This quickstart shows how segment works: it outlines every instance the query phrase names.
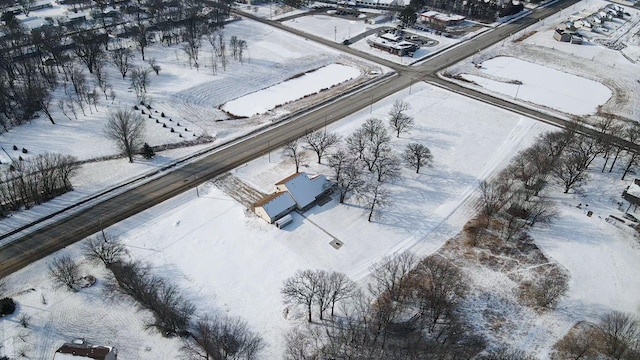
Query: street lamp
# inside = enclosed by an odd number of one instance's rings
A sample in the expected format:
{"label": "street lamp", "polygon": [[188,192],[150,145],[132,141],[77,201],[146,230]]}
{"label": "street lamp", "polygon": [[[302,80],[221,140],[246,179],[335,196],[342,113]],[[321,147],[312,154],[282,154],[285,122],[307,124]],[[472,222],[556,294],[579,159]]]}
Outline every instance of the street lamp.
{"label": "street lamp", "polygon": [[370,106],[370,115],[372,112],[373,98],[373,94],[371,95]]}

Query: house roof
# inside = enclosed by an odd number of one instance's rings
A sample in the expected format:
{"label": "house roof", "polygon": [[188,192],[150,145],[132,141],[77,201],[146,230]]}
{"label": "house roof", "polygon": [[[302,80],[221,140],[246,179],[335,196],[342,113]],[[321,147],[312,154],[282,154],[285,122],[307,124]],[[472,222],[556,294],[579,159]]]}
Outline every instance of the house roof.
{"label": "house roof", "polygon": [[272,219],[280,214],[285,211],[296,205],[296,203],[292,197],[288,192],[277,192],[266,197],[262,199],[258,202],[254,204],[254,208],[258,207],[262,207],[267,214]]}
{"label": "house roof", "polygon": [[445,22],[454,21],[460,21],[465,20],[465,17],[461,15],[453,14],[446,14],[435,11],[431,10],[433,11],[428,11],[420,14],[421,18],[422,17],[433,19],[439,21]]}
{"label": "house roof", "polygon": [[111,351],[114,348],[102,346],[90,346],[82,344],[65,343],[57,350],[54,356],[54,360],[79,360],[83,359],[104,360]]}
{"label": "house roof", "polygon": [[277,185],[284,185],[299,208],[304,208],[314,202],[317,197],[325,191],[328,181],[324,175],[319,175],[310,179],[306,173],[302,172],[303,173],[298,173],[288,177],[277,183]]}
{"label": "house roof", "polygon": [[629,187],[626,191],[627,194],[635,197],[639,199],[640,199],[640,186],[635,180]]}

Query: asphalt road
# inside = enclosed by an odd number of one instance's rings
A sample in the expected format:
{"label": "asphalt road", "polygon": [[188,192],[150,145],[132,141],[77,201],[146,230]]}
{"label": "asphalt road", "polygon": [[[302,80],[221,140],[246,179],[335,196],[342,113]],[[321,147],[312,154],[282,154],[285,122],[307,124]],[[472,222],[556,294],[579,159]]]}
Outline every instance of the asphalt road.
{"label": "asphalt road", "polygon": [[373,106],[378,101],[418,81],[426,81],[481,100],[554,124],[563,124],[561,119],[449,83],[437,77],[436,72],[450,65],[468,57],[555,12],[579,0],[564,0],[544,9],[538,10],[529,16],[486,33],[432,58],[417,66],[407,67],[366,54],[345,46],[283,26],[278,22],[257,18],[250,14],[242,15],[297,34],[301,36],[375,62],[393,69],[398,74],[367,89],[336,100],[331,103],[245,139],[240,139],[216,151],[202,159],[175,169],[165,175],[131,189],[121,194],[82,210],[76,214],[56,221],[35,231],[0,249],[0,278],[75,242],[100,231],[101,227],[107,227],[164,201],[212,178],[278,148],[286,142],[299,137],[305,133],[322,127],[331,122],[336,121],[364,108]]}

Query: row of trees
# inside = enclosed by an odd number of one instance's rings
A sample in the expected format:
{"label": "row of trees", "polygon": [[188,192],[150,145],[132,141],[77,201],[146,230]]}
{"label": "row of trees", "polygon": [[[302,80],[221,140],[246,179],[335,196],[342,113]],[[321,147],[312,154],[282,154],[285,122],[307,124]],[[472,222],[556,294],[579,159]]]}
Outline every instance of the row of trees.
{"label": "row of trees", "polygon": [[[478,354],[484,347],[484,340],[474,334],[459,314],[459,306],[467,291],[467,282],[458,268],[447,259],[439,255],[434,255],[421,259],[410,253],[406,252],[385,258],[371,267],[372,278],[366,289],[359,288],[350,280],[342,281],[348,291],[340,292],[339,314],[317,324],[294,329],[287,335],[285,358],[292,360],[322,358],[359,359],[381,359],[468,358]],[[299,271],[285,282],[282,291],[286,303],[303,306],[309,311],[309,299],[315,299],[311,304],[317,305],[318,314],[322,314],[322,299],[328,299],[323,285],[311,286],[309,280],[321,278],[323,271]],[[343,275],[339,276],[343,279],[348,279]]]}
{"label": "row of trees", "polygon": [[[502,171],[492,180],[482,183],[480,187],[481,195],[480,199],[482,223],[488,226],[493,219],[499,219],[503,227],[503,237],[507,240],[515,238],[525,227],[549,222],[555,217],[557,212],[553,203],[543,192],[548,184],[555,183],[561,186],[564,192],[579,191],[589,178],[588,173],[598,155],[603,156],[604,160],[603,173],[611,158],[609,169],[610,172],[621,154],[625,154],[627,161],[622,178],[636,165],[640,156],[632,149],[626,150],[612,141],[611,135],[623,134],[624,138],[635,143],[640,135],[640,126],[634,123],[626,124],[617,124],[612,117],[605,117],[595,124],[598,131],[596,136],[589,137],[576,132],[576,127],[570,127],[560,132],[552,132],[543,134],[534,145],[518,154],[507,168]],[[482,236],[483,232],[481,228],[475,234],[477,240]]]}
{"label": "row of trees", "polygon": [[[217,55],[211,59],[221,59],[226,70],[226,52],[220,43],[224,44],[224,39],[219,30],[230,12],[230,2],[197,0],[174,2],[133,0],[120,4],[119,11],[106,11],[110,3],[106,1],[90,1],[94,20],[81,23],[52,22],[34,30],[29,30],[21,24],[12,11],[5,12],[2,19],[4,24],[1,28],[4,36],[0,37],[0,124],[5,131],[12,127],[32,120],[39,112],[43,112],[51,122],[56,123],[51,114],[51,92],[56,89],[62,80],[67,98],[57,103],[65,115],[70,111],[75,117],[77,108],[91,110],[91,105],[96,106],[98,88],[102,91],[107,100],[110,95],[113,101],[115,95],[106,76],[105,65],[112,62],[124,78],[128,72],[135,70],[132,64],[133,54],[124,43],[112,42],[109,38],[132,39],[139,49],[143,60],[145,60],[145,50],[154,34],[162,34],[163,39],[175,38],[186,44],[183,49],[191,61],[197,64],[198,52],[203,37],[208,37],[216,43]],[[235,39],[234,56],[242,62],[242,51],[246,49],[246,41]],[[96,77],[96,86],[91,87],[81,69],[81,65]],[[151,58],[150,69],[159,74],[160,68]],[[67,91],[67,83],[72,85],[75,95]],[[137,73],[149,74],[147,69],[138,68]],[[139,83],[140,76],[134,76],[131,83]],[[118,29],[125,29],[120,33],[115,33]],[[162,42],[170,46],[172,41]]]}
{"label": "row of trees", "polygon": [[[196,308],[193,303],[181,295],[179,288],[165,279],[153,273],[150,266],[126,259],[128,251],[118,238],[104,234],[88,239],[83,245],[82,250],[86,258],[95,263],[102,263],[111,271],[111,275],[107,278],[104,291],[110,296],[118,294],[132,298],[143,308],[149,310],[153,315],[153,321],[146,326],[155,329],[165,336],[179,336],[183,338],[183,352],[191,358],[204,359],[229,359],[246,360],[255,359],[263,348],[264,344],[260,336],[250,330],[246,322],[238,318],[219,315],[205,315],[195,319]],[[55,283],[72,291],[77,291],[80,278],[79,265],[68,256],[60,256],[49,262],[49,274]]]}
{"label": "row of trees", "polygon": [[[339,192],[339,198],[340,204],[344,202],[348,194],[355,193],[358,199],[369,211],[368,220],[371,221],[375,211],[389,202],[389,193],[383,184],[395,181],[400,175],[402,162],[415,169],[418,174],[420,169],[428,166],[433,162],[433,157],[429,149],[425,145],[417,143],[409,143],[401,156],[391,149],[391,137],[382,121],[375,118],[366,119],[364,124],[343,141],[339,136],[322,130],[306,134],[300,139],[295,140],[285,145],[283,154],[294,162],[296,173],[306,160],[306,151],[312,151],[316,154],[318,163],[322,163],[322,160],[329,151],[327,163],[331,169]],[[410,109],[408,103],[398,100],[394,104],[388,115],[389,126],[397,137],[409,131],[414,123],[413,118],[405,113]]]}
{"label": "row of trees", "polygon": [[5,216],[10,212],[23,207],[28,208],[34,205],[40,204],[73,189],[70,179],[75,173],[78,168],[75,157],[50,153],[46,153],[20,161],[16,161],[11,165],[12,171],[4,173],[0,176],[0,215]]}

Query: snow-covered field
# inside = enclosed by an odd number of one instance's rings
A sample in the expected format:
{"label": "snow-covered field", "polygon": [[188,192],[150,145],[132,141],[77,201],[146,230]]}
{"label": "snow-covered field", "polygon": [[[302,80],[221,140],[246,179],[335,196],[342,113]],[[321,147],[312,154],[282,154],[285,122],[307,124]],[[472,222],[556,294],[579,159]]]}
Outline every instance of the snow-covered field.
{"label": "snow-covered field", "polygon": [[[122,222],[107,231],[123,238],[133,258],[151,263],[158,273],[177,283],[196,304],[200,313],[221,312],[243,317],[264,337],[269,346],[264,353],[264,359],[278,358],[282,352],[282,335],[292,322],[283,318],[279,291],[282,281],[299,269],[316,268],[332,269],[343,272],[360,281],[367,275],[369,265],[388,254],[408,249],[422,256],[433,252],[458,231],[474,211],[471,201],[478,182],[501,168],[519,150],[530,144],[534,136],[548,129],[546,125],[481,104],[427,85],[415,85],[410,96],[405,90],[374,105],[372,115],[368,109],[330,126],[327,130],[346,135],[371,116],[384,119],[396,98],[411,103],[409,114],[416,118],[416,127],[411,133],[393,141],[393,147],[400,152],[407,142],[422,142],[431,148],[435,159],[434,167],[417,174],[406,168],[401,180],[391,186],[394,201],[374,223],[367,223],[364,210],[352,200],[341,206],[335,200],[323,206],[314,208],[304,215],[309,219],[295,215],[295,222],[282,231],[247,212],[243,207],[209,184],[200,189],[201,198],[195,198],[195,192],[187,193]],[[9,277],[10,287],[16,292],[22,290],[25,283],[50,299],[73,297],[74,301],[49,301],[47,306],[38,305],[39,296],[15,297],[34,318],[35,329],[44,323],[51,325],[51,332],[69,336],[65,329],[90,326],[75,318],[59,324],[50,317],[72,304],[76,308],[83,302],[90,306],[89,298],[97,289],[70,295],[61,289],[54,291],[46,278],[46,258]],[[235,170],[234,174],[266,192],[272,191],[275,183],[293,172],[294,167],[275,152]],[[158,346],[144,334],[139,348],[123,346],[122,358],[151,359],[155,357],[140,349]],[[171,340],[162,345],[166,359],[178,353],[178,342]],[[18,327],[4,324],[5,333],[15,343]],[[123,333],[136,332],[141,322],[124,323]],[[328,245],[334,236],[345,244],[339,251]],[[325,165],[310,165],[307,171],[329,173]],[[128,339],[113,335],[108,345],[119,346]],[[77,255],[77,244],[62,252]],[[33,330],[33,344],[43,333]],[[50,347],[35,356],[47,356]],[[105,328],[116,326],[105,319]]]}
{"label": "snow-covered field", "polygon": [[[319,46],[303,39],[258,23],[242,20],[225,26],[225,37],[237,36],[248,41],[243,65],[231,59],[225,72],[220,64],[214,76],[209,65],[211,56],[210,45],[204,40],[200,58],[202,63],[199,69],[189,67],[186,55],[177,47],[150,46],[147,50],[147,59],[154,58],[161,67],[160,75],[152,74],[148,91],[152,110],[142,115],[145,122],[145,141],[152,145],[178,143],[205,135],[214,137],[213,143],[160,152],[151,162],[140,158],[130,165],[125,159],[105,161],[83,165],[72,181],[75,190],[27,212],[21,212],[0,221],[0,232],[6,232],[109,187],[136,178],[205,148],[214,146],[260,127],[270,124],[273,120],[305,105],[301,103],[284,104],[292,100],[290,91],[287,98],[278,93],[261,99],[260,104],[282,105],[261,116],[230,120],[228,115],[217,108],[228,102],[236,103],[246,95],[281,84],[290,78],[320,68],[339,70],[333,71],[322,70],[323,82],[319,82],[313,76],[296,79],[297,85],[308,93],[316,92],[374,69],[380,71],[380,67],[367,62],[342,55],[334,50]],[[11,161],[48,152],[75,155],[80,161],[119,153],[114,144],[105,137],[104,128],[109,110],[136,105],[136,99],[127,79],[125,81],[112,65],[106,65],[107,77],[116,94],[115,100],[101,98],[96,110],[85,109],[86,116],[77,108],[78,120],[67,109],[68,119],[57,106],[52,106],[55,126],[44,116],[0,135],[0,161],[6,169]],[[148,66],[136,54],[136,66]],[[67,99],[60,88],[55,96],[61,99]],[[328,96],[332,91],[323,91],[320,96]],[[264,112],[263,108],[250,113]],[[20,152],[27,148],[27,155]]]}
{"label": "snow-covered field", "polygon": [[[577,16],[592,13],[610,2],[602,0],[584,0],[526,29],[487,49],[470,59],[455,65],[447,70],[454,75],[459,74],[479,84],[479,86],[464,82],[459,82],[466,86],[472,86],[483,91],[492,91],[512,101],[522,102],[531,106],[541,106],[552,111],[560,111],[572,114],[584,115],[587,109],[601,105],[600,111],[613,114],[636,121],[640,118],[640,109],[637,105],[638,76],[633,75],[640,73],[639,57],[640,51],[640,11],[630,7],[623,7],[631,16],[609,22],[607,26],[611,28],[610,36],[598,35],[581,29],[579,32],[586,35],[586,42],[582,45],[559,42],[553,39],[553,33],[557,25]],[[488,60],[498,57],[519,59],[520,61],[511,60],[511,66],[496,69],[494,63]],[[595,42],[596,39],[625,44],[626,48],[621,51],[610,49]],[[565,91],[561,98],[549,100],[550,91],[557,91],[562,84],[570,84],[571,88]],[[587,79],[593,81],[585,88],[573,80],[568,80],[569,74],[580,77],[583,84]],[[531,77],[529,62],[547,69],[536,69],[534,74],[540,78]],[[612,94],[608,101],[604,101],[602,86],[608,87]],[[505,83],[512,79],[517,79],[522,81],[519,91],[517,85]],[[491,74],[487,75],[485,69],[477,69],[474,63],[491,68]],[[589,107],[578,107],[578,103],[573,100],[578,97],[583,97],[582,104]],[[556,71],[564,72],[561,78],[567,78],[565,83],[555,76]],[[538,88],[541,79],[545,80],[549,85]],[[514,99],[516,91],[519,95]]]}
{"label": "snow-covered field", "polygon": [[[122,238],[133,258],[150,263],[156,273],[176,283],[197,306],[199,314],[223,313],[244,318],[268,343],[262,358],[275,359],[282,355],[283,335],[301,316],[291,310],[285,320],[279,291],[283,280],[299,269],[334,269],[362,282],[368,274],[368,266],[385,255],[409,249],[422,256],[436,251],[448,239],[457,234],[475,211],[473,204],[478,182],[501,170],[515,153],[532,143],[536,135],[550,128],[545,125],[421,83],[414,85],[410,94],[406,89],[358,113],[329,126],[327,130],[347,135],[369,117],[384,119],[396,98],[409,102],[417,126],[409,133],[391,141],[398,152],[409,142],[422,142],[431,149],[436,164],[418,174],[405,168],[399,181],[390,186],[394,200],[373,223],[366,222],[365,211],[351,198],[342,206],[335,200],[294,218],[294,222],[282,231],[260,220],[209,182],[194,191],[179,196],[111,227],[107,231]],[[635,236],[628,228],[603,221],[609,214],[620,215],[619,195],[630,180],[619,181],[620,173],[599,173],[596,160],[591,181],[582,194],[553,194],[561,215],[549,228],[535,228],[531,234],[544,253],[570,272],[570,291],[556,310],[540,314],[523,307],[505,308],[512,321],[502,329],[507,342],[542,359],[548,358],[553,344],[578,320],[593,320],[610,309],[637,313],[640,302],[640,287],[635,275],[640,269],[640,250]],[[212,76],[204,47],[201,68],[191,70],[179,49],[151,48],[149,54],[163,66],[159,77],[153,76],[150,91],[154,108],[194,128],[194,132],[213,135],[218,143],[263,124],[266,118],[254,117],[245,120],[213,121],[227,117],[216,108],[230,101],[244,101],[246,95],[280,83],[297,74],[346,60],[338,53],[265,26],[242,20],[225,27],[227,37],[234,34],[249,41],[248,61]],[[135,304],[107,298],[103,292],[104,270],[83,262],[82,270],[99,278],[95,286],[73,294],[53,287],[46,274],[48,259],[43,259],[8,277],[8,294],[20,304],[17,313],[0,321],[0,355],[16,356],[24,350],[32,358],[47,359],[60,344],[80,336],[96,344],[116,346],[122,359],[179,359],[181,342],[142,329],[147,313],[136,309]],[[602,109],[639,121],[640,113],[635,100],[637,67],[618,52],[594,44],[579,46],[556,42],[550,36],[555,24],[572,13],[606,3],[600,0],[586,0],[527,31],[538,31],[521,42],[512,42],[520,33],[452,69],[462,74],[482,75],[470,62],[482,62],[493,78],[512,78],[498,62],[508,60],[517,73],[533,62],[548,69],[535,69],[537,77],[548,79],[552,69],[584,78],[569,88],[552,87],[561,98],[575,99],[575,89],[592,91],[581,97],[581,104],[568,99],[569,108],[558,110],[586,112],[606,100],[603,84],[614,94]],[[53,126],[44,118],[0,136],[0,143],[10,155],[13,143],[33,151],[68,151],[83,159],[114,152],[110,145],[99,138],[108,102],[103,102],[98,113],[70,122],[58,113],[60,126]],[[77,190],[50,203],[0,222],[3,229],[69,203],[91,193],[189,154],[194,149],[177,149],[159,155],[153,162],[116,160],[85,165],[73,182]],[[272,192],[275,182],[291,174],[295,167],[275,151],[231,172],[264,192]],[[479,270],[471,275],[476,287],[513,297],[511,283],[506,276]],[[530,78],[522,78],[517,99],[557,110],[542,88],[534,89]],[[323,18],[324,26],[301,24],[311,17],[301,17],[294,22],[319,35],[332,39],[347,24]],[[131,107],[134,98],[115,72],[111,78],[119,92],[114,102]],[[479,314],[496,306],[514,304],[477,301],[469,306]],[[304,170],[313,173],[330,173],[311,159]],[[80,243],[58,252],[80,259]],[[171,135],[149,132],[150,142],[162,143]],[[22,328],[19,323],[21,313],[32,316],[30,329]],[[328,244],[335,237],[345,244],[338,251]],[[72,146],[66,138],[68,131],[79,140]],[[630,45],[625,54],[632,57],[635,50]],[[586,217],[586,203],[595,215]]]}
{"label": "snow-covered field", "polygon": [[588,115],[596,112],[597,107],[605,103],[611,96],[611,91],[603,85],[595,81],[583,78],[533,63],[510,57],[495,57],[482,63],[480,70],[485,76],[463,75],[465,79],[476,83],[486,89],[535,104],[542,105],[567,113],[577,115]]}

